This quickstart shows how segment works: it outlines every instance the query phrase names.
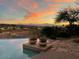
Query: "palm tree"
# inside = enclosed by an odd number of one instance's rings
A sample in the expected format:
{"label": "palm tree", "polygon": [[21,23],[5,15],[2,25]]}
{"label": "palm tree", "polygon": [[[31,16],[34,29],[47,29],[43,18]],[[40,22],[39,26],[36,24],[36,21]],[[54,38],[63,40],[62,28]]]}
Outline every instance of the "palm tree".
{"label": "palm tree", "polygon": [[73,23],[76,22],[79,20],[79,9],[77,8],[72,8],[74,9],[70,8],[71,9],[68,8],[66,9],[65,9],[59,12],[59,13],[56,19],[56,22],[68,21],[70,25],[71,25],[75,24]]}

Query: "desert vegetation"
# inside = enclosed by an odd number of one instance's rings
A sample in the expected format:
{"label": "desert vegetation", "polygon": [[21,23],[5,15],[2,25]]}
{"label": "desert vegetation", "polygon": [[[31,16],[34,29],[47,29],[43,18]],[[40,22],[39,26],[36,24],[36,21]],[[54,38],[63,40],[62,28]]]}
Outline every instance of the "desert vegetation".
{"label": "desert vegetation", "polygon": [[[62,26],[58,26],[46,27],[42,28],[41,33],[43,35],[44,35],[49,38],[53,39],[60,38],[58,37],[63,38],[77,37],[79,36],[79,27],[78,23],[77,23],[79,20],[79,8],[67,8],[65,9],[64,9],[58,12],[58,14],[56,18],[56,23],[65,22],[65,21],[70,23],[69,24],[69,25]],[[75,24],[76,22],[77,24]]]}

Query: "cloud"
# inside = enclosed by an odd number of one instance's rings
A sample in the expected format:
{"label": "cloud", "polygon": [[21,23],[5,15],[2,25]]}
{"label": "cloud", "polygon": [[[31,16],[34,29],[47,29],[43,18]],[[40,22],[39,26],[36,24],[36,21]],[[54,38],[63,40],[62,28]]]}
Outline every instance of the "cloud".
{"label": "cloud", "polygon": [[16,4],[15,5],[11,5],[9,8],[9,13],[12,13],[18,11],[18,8]]}
{"label": "cloud", "polygon": [[43,0],[46,2],[52,2],[52,0]]}
{"label": "cloud", "polygon": [[31,5],[33,9],[40,7],[38,5],[38,3],[34,2],[33,2]]}
{"label": "cloud", "polygon": [[11,4],[11,5],[8,6],[8,11],[10,11],[6,13],[9,14],[11,14],[15,12],[17,12],[22,9],[28,9],[25,7],[27,7],[29,3],[26,1],[30,1],[28,0],[16,0],[16,2]]}
{"label": "cloud", "polygon": [[74,0],[51,0],[54,2],[61,2],[64,3],[62,2],[69,3],[76,1]]}
{"label": "cloud", "polygon": [[26,14],[26,18],[32,18],[41,17],[49,15],[53,15],[56,14],[57,10],[57,8],[58,8],[62,5],[60,4],[55,4],[57,5],[53,4],[48,4],[48,8],[41,10],[37,12],[33,12],[29,11],[29,15],[27,16]]}
{"label": "cloud", "polygon": [[45,2],[49,2],[60,3],[71,3],[75,1],[76,0],[44,0]]}
{"label": "cloud", "polygon": [[17,12],[18,10],[23,9],[28,12],[29,12],[30,9],[37,9],[38,7],[38,3],[32,0],[16,0],[16,3],[11,5],[9,8],[9,13]]}
{"label": "cloud", "polygon": [[[17,21],[12,21],[16,23],[16,22],[24,22],[25,20],[26,22],[40,22],[41,23],[41,22],[44,22],[44,21],[47,22],[47,21],[45,21],[45,19],[50,19],[51,16],[53,18],[53,16],[55,16],[57,14],[57,10],[59,10],[60,7],[62,7],[63,4],[62,3],[71,3],[74,2],[75,0],[43,0],[43,1],[40,0],[40,2],[38,0],[16,0],[17,1],[8,6],[8,12],[6,12],[6,15],[10,16],[11,14],[13,17],[15,17],[16,15],[15,14],[17,13],[17,18],[20,13],[22,15],[22,13],[21,12],[26,12],[26,15],[24,16],[24,20],[21,21],[18,20]],[[0,0],[0,3],[3,4],[5,2],[5,0]],[[58,3],[60,3],[58,4]],[[7,0],[6,0],[7,1]],[[13,1],[13,0],[12,0]],[[65,5],[66,5],[66,4]],[[15,18],[14,18],[15,19]],[[8,22],[9,22],[9,21]]]}
{"label": "cloud", "polygon": [[0,5],[4,4],[5,0],[0,0]]}
{"label": "cloud", "polygon": [[31,9],[38,8],[38,3],[33,0],[17,0],[16,3],[17,5],[27,10],[29,8],[33,8]]}
{"label": "cloud", "polygon": [[[55,4],[57,5],[54,4],[50,4],[49,3],[48,8],[41,10],[37,12],[30,12],[28,16],[27,14],[24,18],[24,21],[28,23],[46,23],[44,22],[48,23],[52,23],[51,22],[53,23],[53,21],[54,20],[50,21],[53,17],[52,15],[56,15],[57,13],[57,8],[58,8],[62,5],[60,4]],[[52,18],[48,18],[51,16]],[[47,18],[47,19],[46,20],[46,18]]]}
{"label": "cloud", "polygon": [[76,0],[75,3],[75,4],[79,5],[79,0]]}
{"label": "cloud", "polygon": [[21,7],[26,8],[29,4],[30,0],[16,0],[16,4]]}

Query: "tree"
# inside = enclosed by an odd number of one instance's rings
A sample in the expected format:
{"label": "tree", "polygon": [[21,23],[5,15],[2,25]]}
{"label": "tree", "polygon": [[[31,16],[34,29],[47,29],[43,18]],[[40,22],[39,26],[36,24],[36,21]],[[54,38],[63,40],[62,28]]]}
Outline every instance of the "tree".
{"label": "tree", "polygon": [[68,21],[70,25],[73,25],[75,21],[76,23],[79,19],[79,8],[67,8],[63,10],[62,10],[59,12],[57,13],[59,13],[56,19],[56,22]]}

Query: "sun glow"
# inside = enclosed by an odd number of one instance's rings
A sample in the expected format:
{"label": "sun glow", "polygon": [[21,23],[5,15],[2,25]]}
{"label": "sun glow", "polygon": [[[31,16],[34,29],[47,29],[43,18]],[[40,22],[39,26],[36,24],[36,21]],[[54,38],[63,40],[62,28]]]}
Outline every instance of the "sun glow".
{"label": "sun glow", "polygon": [[[1,5],[0,10],[0,23],[4,23],[8,24],[6,23],[11,24],[47,24],[45,23],[51,24],[55,24],[55,19],[52,18],[55,17],[56,17],[57,12],[62,8],[64,8],[70,5],[70,4],[73,5],[72,3],[76,1],[74,0],[41,0],[43,1],[36,0],[38,1],[32,0],[15,0],[17,1],[13,0],[9,0],[11,1],[5,0],[7,1],[3,0],[0,0],[0,7]],[[4,9],[5,7],[5,11]],[[8,4],[9,3],[11,4]],[[66,4],[63,4],[64,3]],[[3,20],[4,19],[6,20]],[[15,20],[16,19],[18,20]]]}

